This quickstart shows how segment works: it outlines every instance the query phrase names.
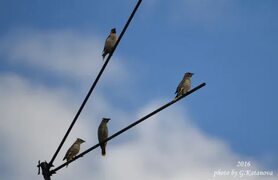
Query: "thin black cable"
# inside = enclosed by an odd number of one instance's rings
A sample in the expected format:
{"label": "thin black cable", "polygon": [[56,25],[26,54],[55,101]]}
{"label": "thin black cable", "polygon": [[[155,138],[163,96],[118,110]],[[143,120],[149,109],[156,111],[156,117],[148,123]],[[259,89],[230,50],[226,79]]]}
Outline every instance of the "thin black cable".
{"label": "thin black cable", "polygon": [[55,159],[64,143],[74,125],[83,109],[90,96],[94,89],[103,72],[107,65],[114,52],[122,38],[131,21],[137,10],[142,1],[143,0],[139,0],[136,5],[128,20],[123,29],[112,51],[109,55],[107,59],[101,69],[99,73],[89,91],[80,107],[71,124],[61,142],[51,160],[49,163],[50,166],[52,166]]}
{"label": "thin black cable", "polygon": [[[103,141],[102,143],[109,141],[119,135],[133,127],[147,119],[157,113],[168,107],[194,92],[206,85],[206,83],[202,83],[185,94],[178,98],[176,98],[160,107],[152,112],[143,117],[131,124],[117,132],[112,135]],[[54,174],[55,173],[62,168],[67,165],[71,163],[81,157],[100,146],[100,143],[97,144],[81,153],[73,159],[69,161],[64,163],[58,167],[50,171],[50,174]]]}

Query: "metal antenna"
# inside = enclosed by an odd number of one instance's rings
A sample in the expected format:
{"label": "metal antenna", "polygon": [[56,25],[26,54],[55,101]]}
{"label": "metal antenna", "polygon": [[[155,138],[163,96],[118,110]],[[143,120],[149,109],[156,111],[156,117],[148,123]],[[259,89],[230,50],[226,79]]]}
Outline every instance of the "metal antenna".
{"label": "metal antenna", "polygon": [[[194,92],[203,87],[207,84],[206,83],[202,83],[188,92],[181,96],[177,98],[176,98],[160,107],[152,112],[143,117],[131,124],[117,132],[112,135],[103,141],[101,143],[103,143],[107,142],[123,133],[133,127],[144,121],[157,113],[168,107]],[[98,143],[99,144],[97,144],[81,153],[71,160],[67,162],[64,163],[58,167],[50,171],[50,174],[54,174],[55,173],[59,170],[65,166],[69,164],[93,150],[100,146],[100,143]]]}
{"label": "metal antenna", "polygon": [[123,29],[112,51],[105,62],[96,78],[89,91],[80,107],[75,116],[66,133],[57,149],[52,158],[50,162],[48,163],[50,167],[52,166],[55,159],[64,143],[70,132],[77,120],[85,105],[94,89],[109,61],[118,45],[126,31],[138,8],[142,1],[143,0],[139,0],[136,5],[128,20]]}

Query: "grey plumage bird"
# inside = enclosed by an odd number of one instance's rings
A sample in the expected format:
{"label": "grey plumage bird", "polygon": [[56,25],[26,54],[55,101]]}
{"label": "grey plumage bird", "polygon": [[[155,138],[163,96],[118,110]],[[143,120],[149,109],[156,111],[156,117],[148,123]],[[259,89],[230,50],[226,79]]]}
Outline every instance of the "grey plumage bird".
{"label": "grey plumage bird", "polygon": [[116,32],[116,28],[112,28],[114,29],[111,29],[111,31],[105,42],[104,48],[102,53],[103,61],[106,55],[111,53],[113,49],[115,44],[116,44],[117,38]]}
{"label": "grey plumage bird", "polygon": [[192,77],[194,73],[188,72],[186,73],[185,73],[183,78],[179,84],[177,88],[175,94],[176,92],[176,97],[174,98],[177,98],[183,95],[188,92],[191,88],[191,77]]}
{"label": "grey plumage bird", "polygon": [[108,134],[108,130],[107,123],[109,122],[110,118],[103,118],[98,128],[98,136],[99,144],[100,142],[101,144],[100,147],[101,147],[102,155],[105,156],[106,154],[106,148],[107,142],[103,143],[102,144],[101,142],[105,140],[106,138],[107,140]]}
{"label": "grey plumage bird", "polygon": [[63,159],[64,160],[70,161],[71,160],[79,153],[80,149],[80,145],[84,142],[85,142],[85,141],[79,138],[77,138],[77,139],[68,150],[66,154]]}

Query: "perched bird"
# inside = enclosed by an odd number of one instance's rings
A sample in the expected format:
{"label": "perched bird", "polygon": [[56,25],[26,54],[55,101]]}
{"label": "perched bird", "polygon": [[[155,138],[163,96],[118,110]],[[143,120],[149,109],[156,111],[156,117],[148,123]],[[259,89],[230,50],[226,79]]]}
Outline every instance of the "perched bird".
{"label": "perched bird", "polygon": [[113,48],[116,43],[117,39],[116,30],[116,28],[112,28],[114,29],[111,29],[110,35],[107,38],[105,42],[104,48],[102,53],[103,61],[106,55],[111,53]]}
{"label": "perched bird", "polygon": [[186,73],[185,73],[183,78],[181,82],[179,84],[176,90],[175,94],[177,94],[175,98],[177,98],[183,95],[188,92],[191,88],[191,77],[192,77],[194,73],[188,72]]}
{"label": "perched bird", "polygon": [[77,138],[77,139],[74,143],[68,150],[64,158],[62,159],[64,160],[66,159],[68,161],[72,160],[79,152],[80,150],[80,146],[84,141],[85,143],[85,141],[79,138]]}
{"label": "perched bird", "polygon": [[[106,139],[107,139],[108,135],[108,130],[107,123],[109,122],[110,118],[103,118],[98,128],[98,137],[99,143],[100,143]],[[106,148],[107,142],[106,142],[104,143],[103,143],[100,145],[103,157],[104,156],[106,155]]]}

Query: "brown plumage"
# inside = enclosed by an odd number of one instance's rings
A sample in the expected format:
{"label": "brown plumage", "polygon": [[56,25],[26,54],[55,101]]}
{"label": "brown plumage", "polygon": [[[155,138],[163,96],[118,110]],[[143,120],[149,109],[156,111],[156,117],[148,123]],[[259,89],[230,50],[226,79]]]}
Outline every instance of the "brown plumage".
{"label": "brown plumage", "polygon": [[[108,123],[110,119],[108,118],[103,118],[98,128],[98,137],[99,143],[100,143],[106,139],[108,138],[108,130],[107,123]],[[106,148],[107,142],[106,142],[104,143],[103,143],[100,145],[103,157],[104,156],[106,155]]]}
{"label": "brown plumage", "polygon": [[183,78],[181,82],[179,84],[177,88],[175,93],[177,94],[176,97],[177,98],[183,95],[188,92],[191,88],[191,77],[192,77],[194,73],[188,72],[186,73],[185,73]]}
{"label": "brown plumage", "polygon": [[73,144],[68,150],[66,154],[63,159],[64,160],[70,161],[71,160],[79,153],[80,149],[80,145],[84,142],[85,142],[85,141],[79,138],[77,138],[77,139]]}
{"label": "brown plumage", "polygon": [[111,53],[113,49],[115,44],[116,44],[117,39],[116,30],[114,27],[113,30],[112,28],[110,34],[107,38],[105,42],[104,48],[102,53],[103,61],[106,55]]}

